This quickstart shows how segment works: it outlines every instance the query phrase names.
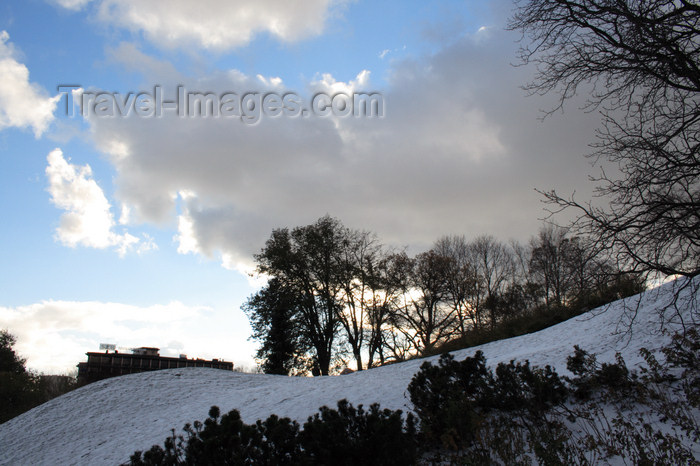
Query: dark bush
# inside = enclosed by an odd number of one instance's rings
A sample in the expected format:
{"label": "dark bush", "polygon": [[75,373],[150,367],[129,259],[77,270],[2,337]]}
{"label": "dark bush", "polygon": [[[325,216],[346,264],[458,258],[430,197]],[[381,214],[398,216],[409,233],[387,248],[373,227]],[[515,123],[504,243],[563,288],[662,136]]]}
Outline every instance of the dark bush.
{"label": "dark bush", "polygon": [[219,418],[219,407],[213,406],[209,412],[209,418],[202,423],[198,421],[184,426],[185,435],[176,436],[174,430],[172,435],[165,440],[165,448],[155,445],[143,454],[138,451],[131,456],[129,464],[146,466],[157,465],[250,465],[254,464],[285,465],[300,464],[300,447],[298,442],[299,424],[287,418],[279,418],[273,414],[266,420],[249,425],[242,422],[239,411],[233,410]]}
{"label": "dark bush", "polygon": [[521,363],[498,364],[495,377],[487,366],[482,352],[478,351],[473,357],[468,357],[461,361],[455,361],[452,355],[446,354],[441,356],[436,366],[426,362],[412,380],[408,389],[414,408],[420,420],[421,432],[427,443],[455,450],[471,447],[490,411],[526,411],[530,414],[543,411],[566,398],[567,389],[554,370],[548,366],[543,369],[530,367],[529,362]]}
{"label": "dark bush", "polygon": [[631,374],[622,358],[618,353],[615,363],[608,363],[598,364],[595,357],[576,345],[574,355],[567,357],[567,368],[576,376],[570,380],[574,395],[579,399],[584,400],[590,398],[594,392],[604,389],[612,395],[625,396],[630,395],[637,378],[636,374]]}
{"label": "dark bush", "polygon": [[184,427],[185,435],[176,436],[174,432],[164,443],[164,448],[156,445],[144,453],[137,451],[131,456],[128,464],[141,466],[164,465],[347,465],[363,464],[374,465],[400,465],[413,464],[417,457],[416,429],[413,416],[409,415],[404,425],[401,411],[382,410],[374,403],[367,412],[360,404],[357,409],[345,400],[340,400],[337,410],[324,407],[306,422],[301,431],[298,422],[272,415],[264,421],[259,420],[254,424],[244,424],[237,410],[233,410],[219,419],[219,408],[215,406],[210,409],[209,418],[203,423],[197,421]]}
{"label": "dark bush", "polygon": [[[238,411],[234,410],[223,415],[218,422],[219,410],[216,406],[211,408],[209,416],[202,429],[199,423],[195,423],[194,429],[189,426],[185,426],[185,430],[188,435],[188,439],[185,451],[187,460],[195,460],[195,464],[264,464],[271,460],[284,464],[285,452],[281,451],[281,458],[277,458],[274,454],[268,455],[264,453],[277,452],[273,449],[263,449],[264,439],[263,434],[257,424],[249,425],[243,422]],[[290,435],[295,438],[298,432],[298,426],[289,430]]]}
{"label": "dark bush", "polygon": [[508,364],[501,363],[497,366],[493,389],[493,408],[504,411],[525,410],[536,412],[541,412],[556,404],[565,400],[568,392],[567,388],[554,369],[549,366],[542,368],[530,366],[527,360],[523,363],[516,363],[512,361]]}
{"label": "dark bush", "polygon": [[337,410],[324,407],[305,423],[301,435],[301,443],[308,459],[314,464],[353,465],[363,464],[390,465],[403,465],[412,463],[416,460],[415,424],[414,417],[409,413],[405,429],[401,411],[381,410],[378,404],[372,404],[367,412],[360,404],[357,409],[345,400],[340,400]]}
{"label": "dark bush", "polygon": [[480,403],[490,397],[489,389],[492,384],[492,376],[485,363],[483,352],[479,351],[473,357],[469,357],[462,361],[455,361],[453,355],[443,353],[436,366],[426,361],[417,372],[407,388],[416,413],[420,421],[421,433],[429,443],[441,444],[448,448],[458,449],[463,445],[471,442],[476,431],[482,420],[482,414],[479,408]]}

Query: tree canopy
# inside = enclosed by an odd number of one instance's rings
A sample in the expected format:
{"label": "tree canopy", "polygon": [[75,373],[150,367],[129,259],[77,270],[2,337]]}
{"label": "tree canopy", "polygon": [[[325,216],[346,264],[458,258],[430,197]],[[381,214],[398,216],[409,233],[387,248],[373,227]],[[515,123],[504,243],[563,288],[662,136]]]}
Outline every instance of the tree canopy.
{"label": "tree canopy", "polygon": [[[464,236],[446,236],[437,240],[433,247],[412,257],[404,251],[396,251],[382,245],[373,233],[347,228],[337,219],[325,216],[310,225],[273,230],[261,252],[255,256],[258,272],[268,278],[267,285],[250,297],[243,307],[253,327],[253,338],[259,342],[257,357],[265,373],[329,375],[352,363],[359,370],[421,354],[430,354],[452,340],[467,339],[470,335],[496,331],[499,326],[507,326],[515,319],[529,320],[533,314],[583,312],[591,303],[602,304],[603,295],[615,300],[622,285],[610,281],[614,266],[586,252],[583,239],[571,236],[565,228],[546,228],[526,246],[504,243],[491,236],[481,236],[469,241]],[[624,289],[628,295],[640,291],[639,284],[632,279],[633,286]]]}

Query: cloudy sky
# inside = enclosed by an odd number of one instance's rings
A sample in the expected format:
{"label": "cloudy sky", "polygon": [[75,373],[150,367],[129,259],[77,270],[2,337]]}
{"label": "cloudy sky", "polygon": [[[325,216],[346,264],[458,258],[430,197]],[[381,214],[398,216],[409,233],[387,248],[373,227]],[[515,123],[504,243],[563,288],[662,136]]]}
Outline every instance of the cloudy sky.
{"label": "cloudy sky", "polygon": [[[518,34],[503,29],[513,6],[507,1],[236,0],[145,2],[137,0],[9,0],[0,7],[0,325],[19,337],[17,348],[35,370],[66,373],[102,342],[124,347],[158,346],[163,354],[232,360],[250,366],[255,346],[241,304],[260,284],[246,273],[273,228],[308,224],[328,213],[348,226],[374,231],[385,243],[419,252],[443,234],[490,235],[525,241],[539,229],[544,212],[535,188],[555,188],[584,197],[592,190],[586,178],[592,171],[585,158],[598,116],[578,111],[575,104],[541,122],[542,110],[552,106],[552,97],[529,97],[520,89],[534,70],[515,66]],[[241,106],[232,114],[182,116],[170,107],[155,115],[156,91],[167,101],[175,101],[179,90],[241,96],[294,95],[305,110],[315,94],[377,93],[383,103],[381,116],[255,113],[256,100],[247,114]]]}

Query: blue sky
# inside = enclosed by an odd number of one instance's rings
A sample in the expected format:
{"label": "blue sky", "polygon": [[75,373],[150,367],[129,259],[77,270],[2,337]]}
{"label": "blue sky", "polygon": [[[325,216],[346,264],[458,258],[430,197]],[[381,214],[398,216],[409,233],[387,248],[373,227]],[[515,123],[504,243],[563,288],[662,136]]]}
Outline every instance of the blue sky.
{"label": "blue sky", "polygon": [[[526,96],[520,88],[533,70],[512,67],[519,35],[502,30],[512,7],[507,1],[406,1],[274,0],[141,2],[134,0],[10,0],[0,6],[0,261],[0,325],[19,337],[18,349],[34,370],[67,372],[103,341],[123,347],[159,346],[163,354],[225,359],[251,366],[255,343],[247,340],[250,330],[240,306],[261,284],[251,273],[254,253],[261,249],[272,228],[308,224],[328,212],[351,227],[372,230],[387,244],[421,251],[443,234],[488,235],[524,241],[541,225],[542,209],[534,187],[587,193],[585,152],[598,116],[569,111],[541,122],[538,118],[551,100]],[[376,92],[382,96],[385,112],[381,118],[264,117],[255,125],[213,117],[176,118],[67,116],[58,85],[75,84],[88,92],[146,93],[158,85],[170,96],[179,84],[201,92],[295,92],[306,102],[315,92]]]}

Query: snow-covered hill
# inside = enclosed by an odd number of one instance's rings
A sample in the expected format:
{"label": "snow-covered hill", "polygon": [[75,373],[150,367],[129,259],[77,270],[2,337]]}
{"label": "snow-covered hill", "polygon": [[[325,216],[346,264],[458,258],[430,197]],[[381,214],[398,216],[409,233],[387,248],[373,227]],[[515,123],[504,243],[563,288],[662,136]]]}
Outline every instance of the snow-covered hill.
{"label": "snow-covered hill", "polygon": [[[0,426],[0,465],[76,464],[118,464],[125,461],[134,450],[147,449],[154,444],[161,444],[173,427],[179,432],[185,423],[205,419],[210,406],[218,405],[224,413],[236,407],[248,423],[273,413],[303,422],[322,405],[335,406],[337,400],[346,398],[354,404],[379,402],[385,408],[411,410],[405,390],[413,375],[427,358],[341,376],[317,378],[300,378],[235,373],[212,369],[176,369],[129,375],[97,382],[48,402]],[[616,352],[620,352],[630,365],[640,362],[638,350],[643,347],[659,349],[669,338],[659,332],[658,310],[670,303],[672,287],[678,284],[670,283],[636,298],[629,298],[626,305],[618,301],[604,310],[596,310],[539,332],[456,352],[458,360],[483,349],[490,366],[504,361],[529,359],[534,365],[553,365],[561,375],[566,373],[566,357],[571,354],[575,345],[597,354],[599,361],[612,361]],[[681,316],[688,319],[691,300],[697,310],[699,296],[687,289],[681,304]],[[636,310],[630,333],[625,331],[632,315]],[[678,323],[666,327],[672,330]]]}

